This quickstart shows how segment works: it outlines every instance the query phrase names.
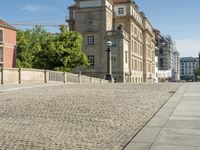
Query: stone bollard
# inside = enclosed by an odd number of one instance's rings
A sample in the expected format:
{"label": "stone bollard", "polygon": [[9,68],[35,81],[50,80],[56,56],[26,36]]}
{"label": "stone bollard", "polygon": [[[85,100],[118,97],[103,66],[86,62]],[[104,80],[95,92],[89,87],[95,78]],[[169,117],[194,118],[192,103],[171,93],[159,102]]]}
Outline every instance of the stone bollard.
{"label": "stone bollard", "polygon": [[81,72],[79,72],[78,77],[78,83],[81,83]]}
{"label": "stone bollard", "polygon": [[47,83],[47,70],[45,68],[44,73],[44,83]]}
{"label": "stone bollard", "polygon": [[90,77],[90,83],[93,83],[93,79],[94,78]]}
{"label": "stone bollard", "polygon": [[21,66],[18,70],[18,83],[21,84]]}
{"label": "stone bollard", "polygon": [[1,73],[1,84],[3,85],[4,84],[3,71],[3,64],[1,67],[1,71],[0,69]]}
{"label": "stone bollard", "polygon": [[67,75],[64,71],[63,73],[63,83],[66,83],[67,81]]}

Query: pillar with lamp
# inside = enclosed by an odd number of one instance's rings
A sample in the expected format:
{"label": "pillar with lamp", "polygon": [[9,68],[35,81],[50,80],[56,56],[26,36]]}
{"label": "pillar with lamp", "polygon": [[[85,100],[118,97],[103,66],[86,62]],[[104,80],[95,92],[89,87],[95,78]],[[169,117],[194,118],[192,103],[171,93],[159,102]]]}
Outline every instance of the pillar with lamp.
{"label": "pillar with lamp", "polygon": [[106,80],[110,81],[108,82],[113,82],[112,69],[111,55],[111,51],[112,41],[111,42],[108,38],[107,45],[107,51],[106,49],[107,53],[107,73],[105,79]]}

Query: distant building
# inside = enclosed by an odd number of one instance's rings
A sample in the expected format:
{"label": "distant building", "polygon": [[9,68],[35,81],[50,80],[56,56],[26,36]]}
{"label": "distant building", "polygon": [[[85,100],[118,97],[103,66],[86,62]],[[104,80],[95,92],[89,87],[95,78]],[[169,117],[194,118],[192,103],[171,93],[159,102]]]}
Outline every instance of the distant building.
{"label": "distant building", "polygon": [[11,68],[16,66],[16,29],[8,24],[2,20],[0,20],[0,66],[6,67],[7,68]]}
{"label": "distant building", "polygon": [[179,81],[180,79],[180,53],[175,49],[174,48],[173,54],[173,58],[172,63],[173,61],[172,65],[173,63],[172,68],[172,81]]}
{"label": "distant building", "polygon": [[197,57],[182,57],[180,61],[181,65],[181,77],[180,75],[181,80],[188,80],[186,81],[190,80],[194,81],[195,80],[194,71],[199,65],[199,58]]}
{"label": "distant building", "polygon": [[158,72],[159,74],[158,69],[158,58],[159,57],[155,56],[155,69],[154,82],[157,83],[158,83]]}
{"label": "distant building", "polygon": [[154,29],[156,44],[157,49],[156,47],[155,53],[158,58],[158,73],[159,81],[164,81],[168,80],[169,81],[175,81],[180,80],[180,54],[177,49],[176,50],[175,44],[172,40],[170,36],[165,36],[161,35],[159,30]]}
{"label": "distant building", "polygon": [[151,25],[147,18],[145,17],[144,13],[140,12],[138,7],[134,1],[126,0],[100,0],[96,1],[86,0],[75,0],[76,4],[69,7],[69,24],[70,30],[74,30],[79,32],[83,37],[82,50],[87,54],[90,63],[90,67],[86,68],[80,68],[75,71],[80,71],[84,74],[97,77],[103,78],[106,74],[107,67],[106,50],[107,49],[106,42],[109,38],[113,43],[111,48],[112,54],[112,71],[113,75],[117,82],[133,82],[137,83],[146,82],[154,82],[153,78],[155,74],[155,38],[153,30]]}

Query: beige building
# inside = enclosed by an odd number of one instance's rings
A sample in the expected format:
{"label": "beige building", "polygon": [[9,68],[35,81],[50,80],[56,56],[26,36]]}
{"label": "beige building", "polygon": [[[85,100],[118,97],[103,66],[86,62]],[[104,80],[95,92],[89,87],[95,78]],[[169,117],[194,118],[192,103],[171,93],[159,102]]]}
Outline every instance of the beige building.
{"label": "beige building", "polygon": [[133,1],[127,0],[76,0],[74,5],[69,8],[69,18],[68,22],[69,24],[70,30],[74,30],[79,32],[83,37],[83,44],[82,49],[88,56],[90,63],[90,67],[86,68],[80,68],[75,71],[80,71],[84,74],[97,77],[104,78],[106,74],[107,66],[107,60],[106,51],[107,47],[106,43],[108,39],[113,43],[111,48],[112,54],[111,61],[112,59],[112,73],[117,82],[134,82],[138,83],[143,82],[153,82],[153,77],[155,73],[155,38],[154,33],[152,27],[150,23],[145,16],[144,13],[140,12],[138,7]]}

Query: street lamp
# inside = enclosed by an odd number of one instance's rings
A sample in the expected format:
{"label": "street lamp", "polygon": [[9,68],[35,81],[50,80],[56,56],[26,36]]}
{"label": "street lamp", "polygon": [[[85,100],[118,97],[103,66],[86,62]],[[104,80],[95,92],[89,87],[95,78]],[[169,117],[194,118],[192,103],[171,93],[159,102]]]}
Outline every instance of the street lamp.
{"label": "street lamp", "polygon": [[112,41],[108,40],[107,43],[107,72],[105,80],[109,80],[107,81],[112,82],[113,81],[112,72],[111,57],[111,51]]}

